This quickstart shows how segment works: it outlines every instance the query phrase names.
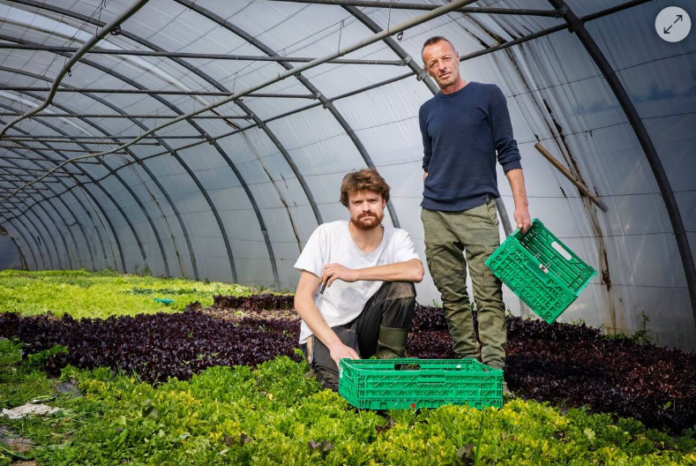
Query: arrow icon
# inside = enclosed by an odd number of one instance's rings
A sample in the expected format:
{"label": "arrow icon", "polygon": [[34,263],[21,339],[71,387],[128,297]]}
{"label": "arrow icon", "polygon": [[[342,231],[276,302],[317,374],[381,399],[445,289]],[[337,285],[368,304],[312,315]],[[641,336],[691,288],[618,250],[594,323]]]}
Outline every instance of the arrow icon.
{"label": "arrow icon", "polygon": [[[683,9],[678,7],[667,7],[662,9],[656,17],[654,25],[656,34],[663,40],[670,43],[677,43],[685,39],[691,31],[692,21],[690,14]],[[691,3],[696,3],[696,0],[691,0]]]}

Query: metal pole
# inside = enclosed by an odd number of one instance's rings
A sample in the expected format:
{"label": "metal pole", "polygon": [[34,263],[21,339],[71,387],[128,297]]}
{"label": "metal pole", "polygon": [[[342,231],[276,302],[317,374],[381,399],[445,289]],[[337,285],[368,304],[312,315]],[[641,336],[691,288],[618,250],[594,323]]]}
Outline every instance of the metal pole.
{"label": "metal pole", "polygon": [[[110,118],[123,119],[169,119],[176,118],[180,115],[161,115],[151,114],[147,115],[109,114],[47,114],[35,115],[34,118],[85,118],[106,119]],[[238,119],[249,120],[252,118],[247,115],[198,115],[193,118],[195,119]],[[18,116],[18,113],[0,112],[0,117],[5,116]]]}
{"label": "metal pole", "polygon": [[[61,151],[65,152],[86,153],[93,153],[93,150],[83,149],[47,149],[45,150]],[[34,149],[34,147],[24,147],[6,146],[0,145],[0,149],[11,149],[28,150],[30,151]],[[127,154],[127,152],[117,152],[114,154]]]}
{"label": "metal pole", "polygon": [[[196,97],[201,96],[224,97],[235,95],[231,92],[213,91],[193,91],[171,90],[131,89],[93,88],[67,88],[63,87],[53,91],[52,88],[44,87],[1,86],[0,91],[31,92],[75,93],[92,94],[115,94],[138,95],[155,95],[178,96],[192,96]],[[317,96],[310,94],[287,94],[265,93],[254,93],[246,95],[247,97],[266,98],[275,98],[304,99],[315,100]]]}
{"label": "metal pole", "polygon": [[562,164],[539,142],[534,145],[538,152],[542,154],[563,176],[576,186],[581,193],[587,197],[605,213],[609,210],[607,205],[600,199],[581,181]]}
{"label": "metal pole", "polygon": [[[407,3],[387,1],[353,0],[273,0],[280,2],[303,3],[309,4],[330,5],[354,7],[365,7],[387,9],[430,11],[435,10],[440,5],[435,5],[420,3]],[[463,13],[476,13],[531,16],[547,16],[559,18],[561,14],[558,10],[522,9],[494,8],[482,7],[461,7],[452,11]]]}
{"label": "metal pole", "polygon": [[[58,136],[50,135],[37,135],[32,137],[20,136],[6,136],[1,140],[10,141],[29,141],[52,142],[66,142],[79,141],[84,144],[93,144],[112,145],[121,144],[113,141],[113,139],[132,139],[139,136],[122,135],[104,136],[70,136],[62,135]],[[201,136],[166,135],[161,136],[149,136],[143,137],[140,139],[205,139]],[[138,143],[146,145],[161,145],[157,143]],[[106,141],[101,140],[106,138]]]}
{"label": "metal pole", "polygon": [[[7,166],[1,166],[0,169],[7,170],[22,170],[32,172],[36,172],[43,173],[47,171],[48,170],[43,170],[31,168],[23,168]],[[61,170],[56,172],[58,174],[66,174],[71,175],[78,176],[82,175],[79,173],[75,173],[64,170]]]}
{"label": "metal pole", "polygon": [[[95,48],[86,52],[86,54],[104,54],[109,55],[154,57],[199,59],[266,62],[303,63],[308,63],[316,59],[315,58],[283,56],[274,57],[265,55],[261,56],[214,54],[192,53],[142,50],[121,50],[103,49]],[[56,53],[73,53],[78,51],[79,48],[50,46],[27,44],[4,44],[0,44],[0,49],[45,51]],[[359,59],[336,59],[326,63],[333,64],[373,65],[392,66],[404,66],[407,64],[402,60],[381,60]]]}
{"label": "metal pole", "polygon": [[[51,162],[60,163],[60,160],[46,159],[35,158],[29,157],[16,157],[0,155],[0,161],[9,160],[32,161],[47,161]],[[42,148],[26,147],[1,147],[8,149],[21,149],[33,151],[36,150],[42,150]],[[76,162],[82,164],[101,165],[99,163],[95,162],[84,161]],[[61,149],[52,149],[55,151],[61,151]],[[70,150],[66,150],[66,152],[70,152]]]}

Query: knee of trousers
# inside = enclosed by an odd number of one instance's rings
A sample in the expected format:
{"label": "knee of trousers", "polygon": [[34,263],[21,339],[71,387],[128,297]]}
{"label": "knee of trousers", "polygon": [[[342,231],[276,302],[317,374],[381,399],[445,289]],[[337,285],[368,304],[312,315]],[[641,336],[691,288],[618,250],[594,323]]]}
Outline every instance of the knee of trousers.
{"label": "knee of trousers", "polygon": [[453,280],[450,278],[435,280],[433,281],[441,295],[443,302],[451,303],[464,302],[469,302],[469,294],[465,283],[458,280]]}
{"label": "knee of trousers", "polygon": [[387,299],[406,299],[410,298],[415,299],[416,293],[415,286],[413,282],[401,281],[391,282],[390,289],[388,294]]}
{"label": "knee of trousers", "polygon": [[454,302],[463,299],[468,300],[468,294],[465,277],[451,269],[453,268],[437,270],[430,268],[431,276],[436,287],[441,294],[444,301]]}

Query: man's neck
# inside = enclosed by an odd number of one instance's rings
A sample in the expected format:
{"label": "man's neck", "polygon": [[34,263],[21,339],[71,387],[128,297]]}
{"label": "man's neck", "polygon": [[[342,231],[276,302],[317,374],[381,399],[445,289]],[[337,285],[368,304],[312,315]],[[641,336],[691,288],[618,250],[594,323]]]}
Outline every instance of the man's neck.
{"label": "man's neck", "polygon": [[468,83],[468,82],[460,78],[458,81],[449,86],[445,88],[441,88],[441,93],[444,94],[452,94],[460,90],[465,87]]}
{"label": "man's neck", "polygon": [[372,252],[378,248],[382,241],[384,233],[384,229],[381,223],[378,227],[368,230],[358,229],[353,223],[349,221],[349,232],[354,242],[359,249],[366,253]]}

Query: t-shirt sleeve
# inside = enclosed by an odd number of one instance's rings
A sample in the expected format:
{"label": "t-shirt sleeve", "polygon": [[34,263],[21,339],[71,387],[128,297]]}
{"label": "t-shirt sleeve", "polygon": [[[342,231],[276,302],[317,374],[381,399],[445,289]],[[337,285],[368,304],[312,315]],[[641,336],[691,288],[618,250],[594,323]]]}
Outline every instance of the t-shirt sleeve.
{"label": "t-shirt sleeve", "polygon": [[410,238],[409,234],[403,230],[397,230],[394,240],[395,256],[395,261],[396,263],[408,261],[414,259],[420,259],[419,255],[415,251],[414,244]]}
{"label": "t-shirt sleeve", "polygon": [[319,226],[310,237],[294,266],[294,268],[301,270],[305,270],[319,277],[323,274],[325,262],[326,247],[325,243],[326,233],[323,226]]}

